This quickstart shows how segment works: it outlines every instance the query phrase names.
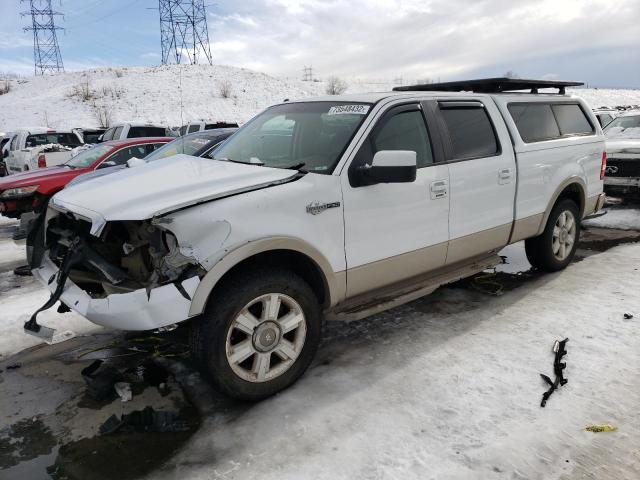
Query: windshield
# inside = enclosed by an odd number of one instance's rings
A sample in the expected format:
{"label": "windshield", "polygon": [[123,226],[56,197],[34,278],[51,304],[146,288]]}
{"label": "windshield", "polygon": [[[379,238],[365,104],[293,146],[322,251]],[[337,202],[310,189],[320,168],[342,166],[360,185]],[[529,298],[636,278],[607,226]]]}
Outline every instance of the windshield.
{"label": "windshield", "polygon": [[213,139],[209,136],[205,136],[193,135],[194,136],[183,137],[176,139],[156,150],[144,159],[148,162],[157,160],[178,154],[183,154],[192,155],[207,145]]}
{"label": "windshield", "polygon": [[258,115],[218,148],[211,157],[217,160],[225,160],[265,165],[269,167],[282,168],[301,167],[310,172],[330,174],[358,128],[366,117],[371,105],[340,102],[302,102],[278,105],[270,108]]}
{"label": "windshield", "polygon": [[100,158],[111,151],[114,147],[106,145],[100,145],[81,151],[64,164],[73,168],[86,168],[92,165]]}
{"label": "windshield", "polygon": [[640,138],[640,114],[638,115],[624,116],[618,117],[613,120],[603,129],[607,137],[621,137]]}

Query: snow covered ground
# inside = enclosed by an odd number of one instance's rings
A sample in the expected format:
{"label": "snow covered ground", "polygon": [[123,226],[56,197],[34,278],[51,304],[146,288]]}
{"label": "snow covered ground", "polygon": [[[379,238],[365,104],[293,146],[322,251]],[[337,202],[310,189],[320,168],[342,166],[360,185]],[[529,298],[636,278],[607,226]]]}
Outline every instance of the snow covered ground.
{"label": "snow covered ground", "polygon": [[[61,128],[86,127],[98,126],[93,105],[105,106],[110,110],[113,122],[137,120],[155,122],[173,126],[197,120],[219,120],[244,122],[264,108],[281,100],[325,95],[326,82],[303,82],[298,79],[274,77],[252,70],[220,65],[171,65],[158,67],[135,67],[105,68],[41,77],[29,77],[21,83],[14,82],[12,91],[0,97],[0,131],[8,131],[25,126],[44,125]],[[592,106],[640,104],[640,90],[577,89],[570,92],[584,97]],[[393,82],[346,79],[349,93],[388,91],[394,86]],[[231,91],[229,98],[223,98],[220,87],[225,81],[229,83]],[[80,95],[84,89],[89,95]]]}
{"label": "snow covered ground", "polygon": [[640,230],[640,208],[623,208],[615,206],[609,206],[605,209],[606,213],[595,218],[585,220],[582,224],[588,227],[615,228],[626,230]]}
{"label": "snow covered ground", "polygon": [[[0,358],[5,358],[26,348],[42,343],[41,339],[25,334],[22,327],[32,313],[49,298],[49,293],[32,277],[18,277],[13,274],[13,269],[25,263],[25,248],[17,245],[11,239],[11,228],[16,222],[0,215],[0,323],[2,330],[0,337]],[[55,308],[44,312],[39,317],[43,323],[62,332],[68,330],[72,330],[78,335],[96,332],[102,328],[94,325],[76,313],[70,313],[63,315],[57,314]]]}
{"label": "snow covered ground", "polygon": [[[227,479],[498,479],[640,479],[640,423],[636,414],[640,399],[640,337],[638,331],[640,300],[636,293],[640,282],[640,244],[619,247],[575,263],[562,273],[540,277],[498,298],[456,288],[440,289],[436,294],[353,325],[348,336],[329,343],[321,352],[321,360],[291,389],[250,409],[240,417],[220,414],[209,420],[193,442],[165,467],[166,473],[152,478]],[[545,387],[538,373],[552,374],[552,341],[569,337],[566,375],[570,382],[553,395],[544,410],[538,405]],[[586,425],[606,422],[618,427],[619,432],[595,434],[585,431]],[[623,319],[625,311],[636,315],[632,320]]]}

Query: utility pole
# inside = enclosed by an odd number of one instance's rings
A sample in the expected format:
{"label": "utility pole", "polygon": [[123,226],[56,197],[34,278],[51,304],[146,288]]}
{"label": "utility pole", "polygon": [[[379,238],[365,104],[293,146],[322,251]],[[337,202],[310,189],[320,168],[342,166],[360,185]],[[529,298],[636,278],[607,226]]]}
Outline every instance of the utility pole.
{"label": "utility pole", "polygon": [[303,70],[303,74],[302,81],[312,81],[313,79],[313,75],[312,66],[304,66]]}
{"label": "utility pole", "polygon": [[57,32],[63,28],[55,26],[54,17],[63,13],[52,11],[51,0],[19,0],[23,3],[29,3],[30,10],[20,14],[23,16],[29,15],[31,18],[31,26],[24,27],[24,31],[33,31],[34,57],[35,75],[44,75],[48,73],[55,73],[64,72],[64,67],[57,39]]}
{"label": "utility pole", "polygon": [[203,54],[208,64],[212,65],[212,57],[210,47],[205,5],[204,0],[159,0],[159,6],[162,58],[162,64],[168,64],[173,63],[178,64],[182,63],[183,55],[187,55],[189,64],[197,64],[199,54]]}

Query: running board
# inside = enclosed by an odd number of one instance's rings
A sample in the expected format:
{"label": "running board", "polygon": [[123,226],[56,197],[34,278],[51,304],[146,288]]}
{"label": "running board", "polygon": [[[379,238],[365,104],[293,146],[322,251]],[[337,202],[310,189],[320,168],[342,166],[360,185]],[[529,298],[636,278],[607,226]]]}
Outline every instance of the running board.
{"label": "running board", "polygon": [[326,320],[334,321],[352,321],[359,320],[412,301],[431,293],[441,286],[466,278],[502,263],[501,257],[495,253],[481,258],[476,257],[473,261],[442,269],[432,272],[428,277],[422,276],[371,292],[345,301],[325,313]]}

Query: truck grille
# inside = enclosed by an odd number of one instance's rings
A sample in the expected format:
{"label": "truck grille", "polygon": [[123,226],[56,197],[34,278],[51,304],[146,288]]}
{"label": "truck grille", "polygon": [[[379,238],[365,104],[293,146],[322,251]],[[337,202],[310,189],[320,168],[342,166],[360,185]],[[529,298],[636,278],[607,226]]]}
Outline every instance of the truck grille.
{"label": "truck grille", "polygon": [[633,159],[608,158],[607,163],[606,176],[611,177],[640,177],[640,158]]}

